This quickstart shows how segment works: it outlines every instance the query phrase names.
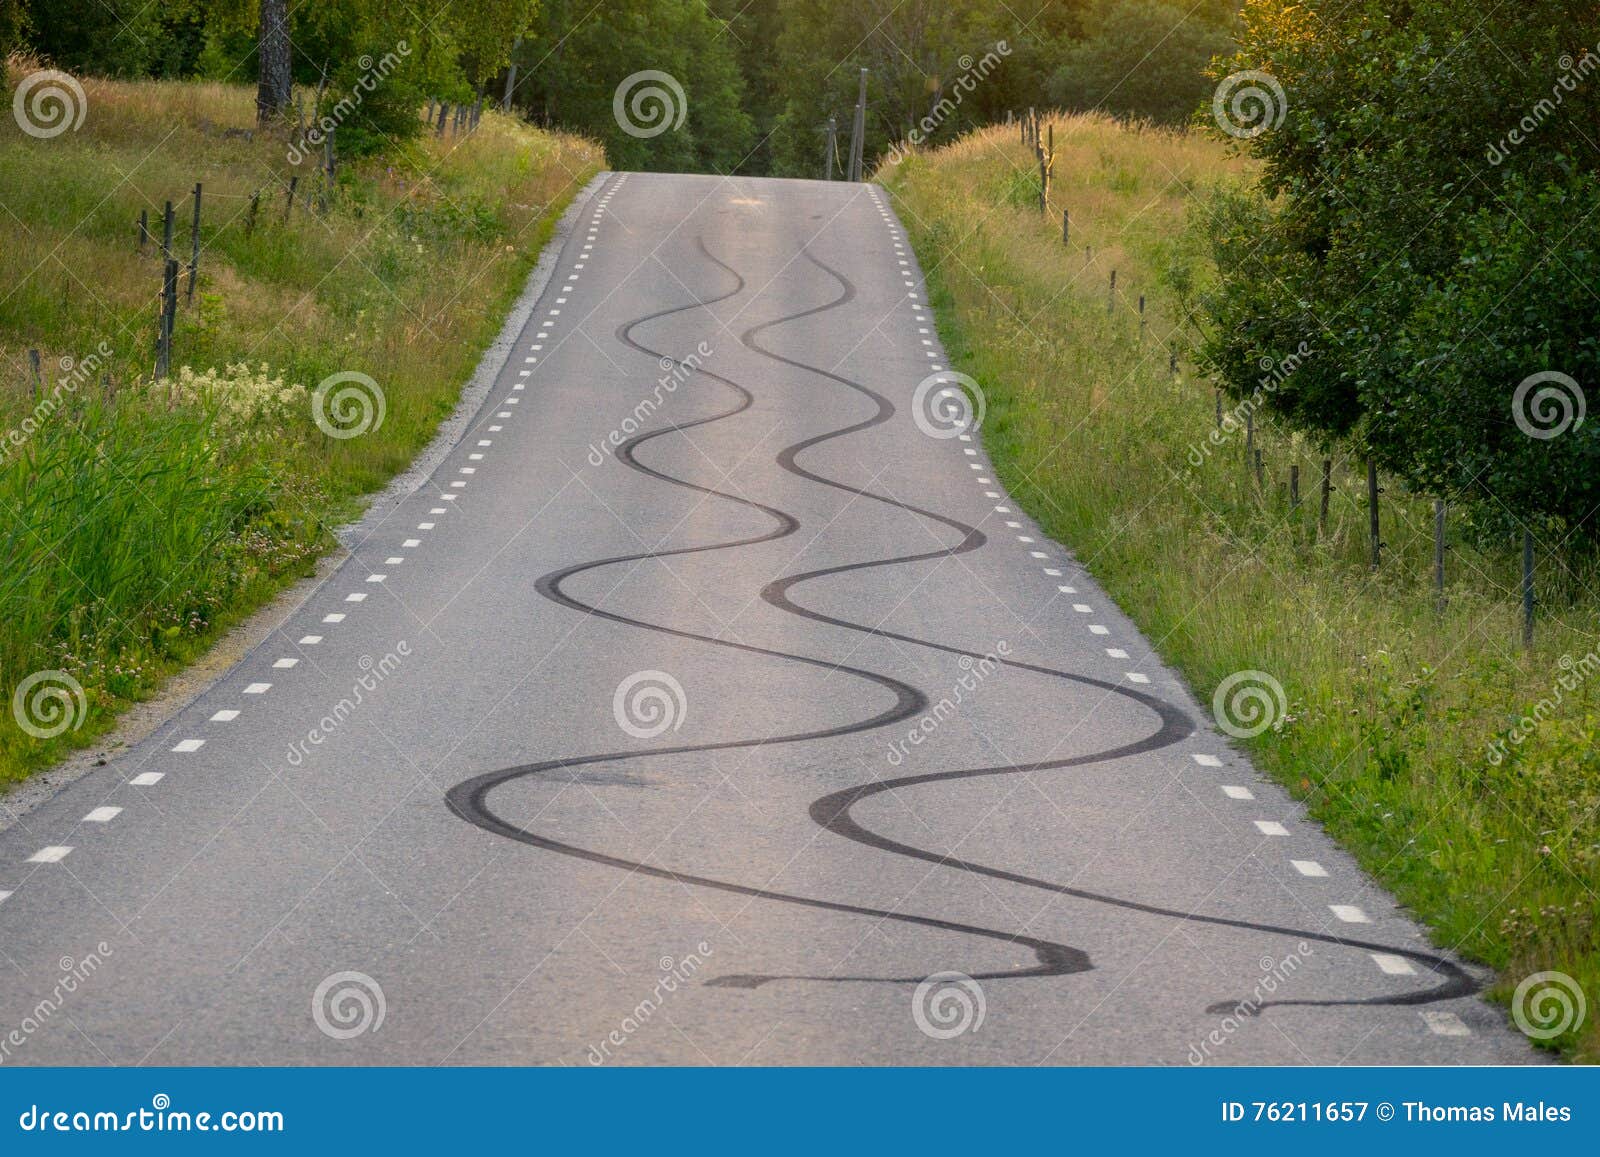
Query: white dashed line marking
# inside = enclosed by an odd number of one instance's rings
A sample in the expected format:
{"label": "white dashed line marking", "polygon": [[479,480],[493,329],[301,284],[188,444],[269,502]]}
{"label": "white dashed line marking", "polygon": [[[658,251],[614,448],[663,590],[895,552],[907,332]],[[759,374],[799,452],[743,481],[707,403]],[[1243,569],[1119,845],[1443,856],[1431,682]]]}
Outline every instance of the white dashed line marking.
{"label": "white dashed line marking", "polygon": [[1098,624],[1091,624],[1088,629],[1091,633],[1104,636],[1109,634],[1109,628]]}
{"label": "white dashed line marking", "polygon": [[218,711],[210,717],[209,722],[229,722],[239,717],[240,711],[235,709],[224,709]]}
{"label": "white dashed line marking", "polygon": [[1121,648],[1106,648],[1106,654],[1110,657],[1117,659],[1125,659],[1129,657],[1127,652]]}
{"label": "white dashed line marking", "polygon": [[323,640],[323,636],[317,635],[308,635],[301,637],[298,641],[298,645],[309,646],[319,645]]}
{"label": "white dashed line marking", "polygon": [[1073,610],[1078,613],[1092,613],[1092,609],[1091,605],[1078,603],[1073,605]]}
{"label": "white dashed line marking", "polygon": [[1127,677],[1131,682],[1143,684],[1147,684],[1151,681],[1148,676],[1138,672],[1127,672]]}
{"label": "white dashed line marking", "polygon": [[402,544],[403,548],[413,548],[420,545],[420,539],[412,538],[404,540]]}
{"label": "white dashed line marking", "polygon": [[404,558],[400,556],[393,556],[386,558],[385,565],[389,565],[393,566],[403,564]]}
{"label": "white dashed line marking", "polygon": [[1058,585],[1057,589],[1060,593],[1073,594],[1077,593],[1075,587],[1064,585]]}
{"label": "white dashed line marking", "polygon": [[1414,975],[1416,970],[1413,965],[1403,957],[1397,955],[1385,953],[1371,953],[1371,957],[1383,973],[1390,975]]}
{"label": "white dashed line marking", "polygon": [[1353,905],[1329,905],[1330,910],[1339,920],[1349,923],[1371,923],[1370,919],[1362,909]]}
{"label": "white dashed line marking", "polygon": [[1262,835],[1271,836],[1287,836],[1288,832],[1284,825],[1276,821],[1256,820],[1254,824]]}
{"label": "white dashed line marking", "polygon": [[1222,785],[1220,790],[1229,798],[1237,800],[1251,800],[1255,798],[1252,791],[1247,787],[1236,785]]}
{"label": "white dashed line marking", "polygon": [[1221,760],[1214,756],[1209,754],[1199,753],[1194,753],[1191,758],[1199,765],[1209,767],[1218,767],[1222,766]]}
{"label": "white dashed line marking", "polygon": [[1303,876],[1317,878],[1327,878],[1328,872],[1316,861],[1291,859],[1290,864]]}
{"label": "white dashed line marking", "polygon": [[352,592],[346,596],[345,602],[357,603],[364,601],[367,597],[366,593],[356,592]]}
{"label": "white dashed line marking", "polygon": [[205,740],[201,739],[186,739],[181,741],[169,750],[178,753],[191,753],[197,750],[204,745]]}
{"label": "white dashed line marking", "polygon": [[273,663],[273,667],[277,669],[288,669],[292,668],[298,664],[299,660],[296,658],[285,657],[277,660]]}
{"label": "white dashed line marking", "polygon": [[56,863],[61,861],[74,849],[70,846],[48,846],[41,849],[28,858],[29,863]]}
{"label": "white dashed line marking", "polygon": [[242,693],[252,695],[264,694],[271,688],[272,684],[267,682],[257,682],[248,684]]}
{"label": "white dashed line marking", "polygon": [[342,613],[331,613],[324,616],[322,620],[323,623],[336,624],[343,621],[346,616]]}
{"label": "white dashed line marking", "polygon": [[1448,1011],[1429,1010],[1418,1013],[1433,1033],[1443,1036],[1461,1037],[1470,1036],[1472,1032],[1456,1014]]}
{"label": "white dashed line marking", "polygon": [[114,806],[103,806],[95,808],[85,816],[81,822],[98,823],[108,823],[122,812],[123,808]]}
{"label": "white dashed line marking", "polygon": [[156,772],[144,772],[135,776],[127,782],[133,786],[152,786],[159,782],[164,777],[164,773]]}

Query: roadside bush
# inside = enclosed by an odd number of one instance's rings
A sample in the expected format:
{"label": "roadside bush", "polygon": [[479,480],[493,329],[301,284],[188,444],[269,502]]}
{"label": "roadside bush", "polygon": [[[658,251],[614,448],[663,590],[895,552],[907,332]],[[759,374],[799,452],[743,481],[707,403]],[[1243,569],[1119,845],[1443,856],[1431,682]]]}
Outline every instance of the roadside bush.
{"label": "roadside bush", "polygon": [[[1474,508],[1479,525],[1541,524],[1591,542],[1597,537],[1595,464],[1600,458],[1600,426],[1576,420],[1596,386],[1594,228],[1584,226],[1598,206],[1592,173],[1600,159],[1600,65],[1591,13],[1562,0],[1529,0],[1512,20],[1485,21],[1481,5],[1463,0],[1422,0],[1399,8],[1372,0],[1253,0],[1245,6],[1239,51],[1217,74],[1257,69],[1272,79],[1254,83],[1268,114],[1247,146],[1263,164],[1261,199],[1235,196],[1217,206],[1211,229],[1220,280],[1203,304],[1209,325],[1202,360],[1235,397],[1255,392],[1261,363],[1308,343],[1316,353],[1265,397],[1263,405],[1322,440],[1349,438],[1400,479]],[[1572,418],[1556,436],[1525,432],[1528,407],[1546,386],[1564,392]],[[1559,399],[1547,391],[1541,403],[1559,425]],[[1565,375],[1519,392],[1523,382],[1541,373]]]}

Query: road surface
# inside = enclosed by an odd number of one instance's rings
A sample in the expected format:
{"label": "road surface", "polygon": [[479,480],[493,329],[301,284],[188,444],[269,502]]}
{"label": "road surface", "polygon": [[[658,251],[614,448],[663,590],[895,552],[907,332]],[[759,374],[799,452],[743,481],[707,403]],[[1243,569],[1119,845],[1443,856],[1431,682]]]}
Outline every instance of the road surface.
{"label": "road surface", "polygon": [[1532,1054],[1475,993],[1483,979],[1442,954],[1283,794],[1258,776],[1089,576],[1008,501],[940,375],[947,367],[903,228],[874,186],[615,174],[573,210],[555,273],[486,402],[426,484],[363,530],[351,557],[263,644],[149,738],[0,831],[0,1061],[33,1064],[1463,1063],[1528,1060]]}

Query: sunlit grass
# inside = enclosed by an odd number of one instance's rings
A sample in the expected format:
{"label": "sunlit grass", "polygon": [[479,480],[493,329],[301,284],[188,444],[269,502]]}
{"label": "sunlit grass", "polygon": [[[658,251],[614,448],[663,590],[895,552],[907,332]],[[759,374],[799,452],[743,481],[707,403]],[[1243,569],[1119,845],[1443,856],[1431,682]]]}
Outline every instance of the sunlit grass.
{"label": "sunlit grass", "polygon": [[[1433,598],[1432,500],[1387,488],[1381,501],[1383,568],[1371,573],[1364,471],[1337,450],[1326,527],[1318,526],[1322,451],[1269,422],[1255,431],[1265,481],[1258,484],[1240,429],[1215,443],[1215,393],[1185,358],[1169,373],[1169,342],[1185,351],[1191,338],[1183,317],[1209,270],[1198,229],[1212,187],[1250,179],[1247,164],[1207,137],[1127,127],[1093,116],[1056,118],[1052,215],[1040,219],[1034,158],[1011,128],[992,128],[882,172],[930,279],[936,311],[956,365],[982,383],[989,409],[982,435],[1006,485],[1052,535],[1067,543],[1206,701],[1231,672],[1260,669],[1283,683],[1290,708],[1281,726],[1248,743],[1249,753],[1433,929],[1437,943],[1499,969],[1504,997],[1528,973],[1558,969],[1600,998],[1600,690],[1563,667],[1600,649],[1600,579],[1591,563],[1540,558],[1538,639],[1530,652],[1520,648],[1519,559],[1514,550],[1450,539],[1446,607]],[[1559,689],[1553,716],[1496,764],[1489,745]],[[1552,1042],[1577,1059],[1600,1058],[1600,1033],[1590,1022]],[[1287,477],[1299,465],[1302,504],[1291,508]],[[1071,211],[1072,245],[1062,247],[1060,209]],[[1116,269],[1118,294],[1108,314],[1110,271]],[[1142,340],[1135,305],[1148,299]]]}
{"label": "sunlit grass", "polygon": [[[598,146],[489,112],[472,136],[424,137],[344,168],[325,213],[307,205],[321,190],[311,163],[292,170],[282,134],[256,132],[252,87],[83,80],[88,110],[80,129],[47,140],[27,136],[10,115],[0,119],[0,437],[0,478],[0,783],[19,778],[104,730],[117,710],[310,565],[332,542],[330,530],[417,453],[446,415],[568,200],[604,162]],[[361,371],[380,383],[387,407],[382,427],[361,437],[334,441],[316,429],[309,406],[263,412],[243,429],[220,430],[215,406],[151,386],[162,208],[168,199],[177,207],[176,257],[189,259],[189,196],[195,181],[203,183],[202,255],[196,300],[178,308],[173,365],[206,370],[243,362],[309,388],[336,371]],[[88,710],[76,729],[46,741],[20,731],[9,705],[17,683],[39,670],[65,670],[84,687]],[[36,409],[28,349],[40,350],[45,410]],[[145,210],[158,244],[138,252],[136,221]],[[299,198],[285,220],[285,190],[291,173],[299,174]],[[254,229],[248,227],[251,195],[260,191]]]}

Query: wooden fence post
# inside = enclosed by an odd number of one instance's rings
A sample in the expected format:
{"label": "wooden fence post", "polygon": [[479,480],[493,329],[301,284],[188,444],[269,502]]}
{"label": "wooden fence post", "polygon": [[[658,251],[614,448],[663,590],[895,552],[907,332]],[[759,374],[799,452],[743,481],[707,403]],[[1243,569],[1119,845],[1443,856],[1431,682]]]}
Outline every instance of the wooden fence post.
{"label": "wooden fence post", "polygon": [[1062,239],[1064,247],[1070,245],[1070,218],[1068,209],[1065,206],[1062,211]]}
{"label": "wooden fence post", "polygon": [[33,397],[37,403],[42,391],[42,368],[40,350],[31,347],[28,351],[28,359],[31,373]]}
{"label": "wooden fence post", "polygon": [[142,209],[140,213],[138,224],[138,252],[141,256],[146,253],[149,245],[150,237],[148,222],[148,210]]}
{"label": "wooden fence post", "polygon": [[1446,502],[1436,498],[1434,505],[1435,522],[1434,533],[1434,560],[1436,599],[1436,609],[1442,613],[1446,607],[1445,589],[1446,585]]}
{"label": "wooden fence post", "polygon": [[256,225],[261,194],[259,189],[252,193],[245,224],[245,233],[247,237],[253,234]]}
{"label": "wooden fence post", "polygon": [[298,174],[293,174],[290,178],[286,196],[286,201],[283,219],[285,225],[289,222],[295,198],[296,190],[298,182]]}
{"label": "wooden fence post", "polygon": [[189,267],[186,294],[187,303],[192,305],[194,298],[201,245],[201,211],[202,183],[196,182],[193,191],[193,207],[191,231],[191,260]]}
{"label": "wooden fence post", "polygon": [[1534,542],[1532,532],[1524,529],[1523,538],[1523,567],[1522,590],[1523,622],[1522,637],[1524,648],[1531,648],[1534,640],[1535,600],[1534,585]]}
{"label": "wooden fence post", "polygon": [[1331,458],[1324,458],[1322,464],[1319,521],[1319,530],[1325,534],[1327,527],[1331,490]]}
{"label": "wooden fence post", "polygon": [[1371,564],[1374,571],[1378,570],[1381,564],[1381,554],[1382,548],[1379,509],[1379,498],[1380,490],[1375,459],[1369,457],[1367,463],[1367,482],[1369,513],[1369,528],[1371,543]]}

